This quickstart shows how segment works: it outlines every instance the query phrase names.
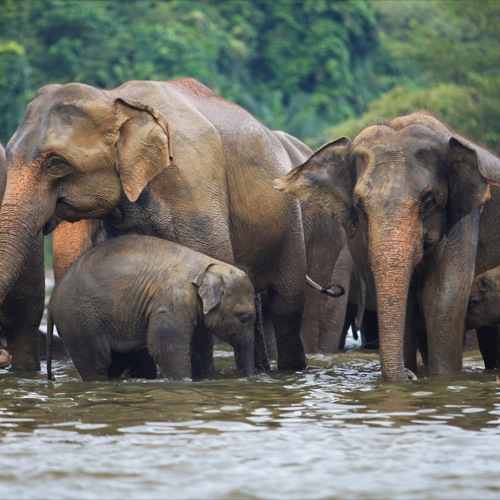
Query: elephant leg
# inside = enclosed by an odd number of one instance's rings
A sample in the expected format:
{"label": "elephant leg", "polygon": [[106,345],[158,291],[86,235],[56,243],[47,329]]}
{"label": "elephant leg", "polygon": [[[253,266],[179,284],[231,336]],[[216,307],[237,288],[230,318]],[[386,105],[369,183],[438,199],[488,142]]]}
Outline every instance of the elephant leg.
{"label": "elephant leg", "polygon": [[303,302],[303,293],[299,293],[292,301],[282,293],[276,293],[274,290],[269,292],[269,302],[271,317],[274,326],[277,351],[277,364],[279,370],[304,370],[307,366],[306,358],[300,334],[300,327],[302,322]]}
{"label": "elephant leg", "polygon": [[275,334],[274,330],[274,326],[271,319],[271,314],[269,305],[268,296],[266,291],[260,293],[261,299],[262,322],[262,326],[264,333],[264,337],[268,359],[275,360],[277,359],[277,351]]}
{"label": "elephant leg", "polygon": [[100,338],[98,334],[99,330],[94,328],[88,328],[85,332],[81,332],[77,335],[73,335],[69,338],[63,339],[74,365],[83,381],[106,381],[110,379],[110,376],[114,377],[118,376],[117,369],[111,371],[112,361],[112,352],[109,345]]}
{"label": "elephant leg", "polygon": [[198,380],[206,378],[212,378],[215,373],[215,368],[213,355],[214,337],[209,331],[200,327],[196,327],[193,333],[191,343],[191,371],[193,380]]}
{"label": "elephant leg", "polygon": [[344,289],[344,294],[337,298],[325,297],[324,306],[320,320],[319,330],[318,347],[320,352],[331,353],[337,353],[341,347],[341,344],[345,345],[345,337],[348,331],[345,329],[346,321],[351,321],[347,316],[352,270],[352,259],[347,245],[344,245],[337,259],[331,279],[331,283],[341,285]]}
{"label": "elephant leg", "polygon": [[440,243],[427,270],[422,298],[422,305],[427,331],[429,363],[429,371],[434,374],[443,374],[458,373],[462,370],[463,340],[465,319],[470,292],[474,274],[479,224],[479,210],[475,209],[470,216],[465,217],[454,226],[445,240]]}
{"label": "elephant leg", "polygon": [[407,309],[405,321],[404,353],[405,367],[417,374],[418,369],[417,356],[417,350],[420,351],[424,365],[427,364],[427,354],[426,327],[422,312],[416,300],[414,293],[410,289],[407,305]]}
{"label": "elephant leg", "polygon": [[476,333],[480,351],[484,361],[485,369],[495,369],[500,368],[500,326],[482,326],[477,328],[476,329]]}
{"label": "elephant leg", "polygon": [[[153,315],[149,318],[147,331],[146,335],[147,339],[147,351],[159,368],[161,377],[176,379],[192,378],[192,366],[191,347],[195,340],[200,343],[204,336],[199,335],[197,339],[192,338],[192,325],[184,324],[176,317],[174,325],[171,315],[164,312]],[[210,346],[210,354],[213,349],[213,342]],[[214,359],[211,355],[209,359]]]}
{"label": "elephant leg", "polygon": [[[157,379],[157,365],[149,354],[146,347],[139,350],[127,353],[126,359],[121,367],[121,370],[119,374],[123,374],[127,378]],[[110,369],[110,377],[115,364],[115,355],[113,355],[113,361],[112,366]]]}
{"label": "elephant leg", "polygon": [[43,255],[43,236],[40,234],[35,243],[24,271],[1,305],[0,314],[2,321],[2,331],[5,336],[12,359],[12,369],[23,371],[40,371],[39,334],[39,328],[44,309],[45,293],[45,285]]}
{"label": "elephant leg", "polygon": [[363,317],[361,324],[360,332],[361,338],[361,349],[379,349],[379,340],[378,317],[377,312],[372,310],[365,309]]}
{"label": "elephant leg", "polygon": [[[267,352],[265,335],[263,321],[263,316],[261,294],[256,292],[255,297],[256,319],[255,324],[254,348],[255,372],[264,372],[270,370],[270,364]],[[237,367],[240,369],[243,367],[239,366]]]}

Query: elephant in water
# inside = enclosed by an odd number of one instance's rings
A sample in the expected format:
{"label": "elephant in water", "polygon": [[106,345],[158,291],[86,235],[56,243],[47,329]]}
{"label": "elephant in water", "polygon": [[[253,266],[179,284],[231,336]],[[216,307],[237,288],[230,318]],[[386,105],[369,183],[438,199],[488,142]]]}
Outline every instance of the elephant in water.
{"label": "elephant in water", "polygon": [[[83,219],[102,219],[106,235],[113,237],[129,233],[150,235],[176,242],[238,267],[248,273],[256,292],[266,291],[275,332],[278,356],[277,365],[279,370],[300,370],[306,368],[306,359],[300,333],[304,299],[305,259],[304,242],[299,202],[273,189],[271,181],[292,169],[289,156],[276,136],[242,108],[219,97],[201,83],[190,78],[170,81],[132,81],[112,90],[103,90],[77,83],[47,85],[40,89],[6,148],[9,171],[3,206],[0,213],[0,304],[23,271],[34,243],[41,232],[48,234],[63,220],[73,222]],[[197,369],[206,374],[213,368],[213,339],[207,335],[198,347],[206,364]],[[265,352],[256,359],[265,367]]]}
{"label": "elephant in water", "polygon": [[309,160],[275,181],[274,186],[324,210],[344,226],[353,260],[367,287],[367,293],[376,297],[379,328],[381,368],[384,379],[394,381],[415,378],[417,346],[428,353],[428,365],[431,373],[443,374],[460,372],[462,368],[462,345],[467,307],[473,277],[500,263],[500,233],[497,228],[500,222],[500,159],[452,131],[438,119],[423,111],[397,118],[387,124],[367,127],[352,142],[347,138],[340,138],[325,145],[315,152]]}
{"label": "elephant in water", "polygon": [[254,368],[254,325],[255,319],[254,290],[247,275],[237,268],[175,243],[150,236],[130,235],[115,238],[98,246],[81,257],[71,266],[56,284],[49,303],[48,314],[47,376],[51,379],[51,342],[54,323],[83,381],[104,380],[121,375],[137,352],[145,349],[160,368],[162,376],[177,379],[192,378],[192,349],[207,335],[212,335],[232,345],[239,358],[244,376],[252,376]]}

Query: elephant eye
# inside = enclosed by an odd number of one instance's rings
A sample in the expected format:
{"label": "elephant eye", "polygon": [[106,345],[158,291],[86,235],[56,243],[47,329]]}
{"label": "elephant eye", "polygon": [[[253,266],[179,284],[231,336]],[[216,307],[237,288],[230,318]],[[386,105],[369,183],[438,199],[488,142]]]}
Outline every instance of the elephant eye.
{"label": "elephant eye", "polygon": [[47,173],[53,176],[60,177],[65,175],[70,172],[71,166],[64,160],[58,157],[52,157],[44,164],[44,168]]}
{"label": "elephant eye", "polygon": [[239,318],[241,323],[245,324],[249,322],[251,318],[251,315],[247,313],[245,314],[241,314]]}
{"label": "elephant eye", "polygon": [[364,217],[366,217],[366,213],[363,200],[362,199],[360,196],[355,196],[354,201],[356,207],[361,213]]}
{"label": "elephant eye", "polygon": [[491,286],[490,281],[489,279],[485,277],[481,277],[479,281],[479,286],[481,290],[485,290]]}
{"label": "elephant eye", "polygon": [[420,210],[422,215],[424,216],[428,214],[435,204],[436,200],[434,193],[430,191],[426,190],[423,194],[421,198],[420,205]]}

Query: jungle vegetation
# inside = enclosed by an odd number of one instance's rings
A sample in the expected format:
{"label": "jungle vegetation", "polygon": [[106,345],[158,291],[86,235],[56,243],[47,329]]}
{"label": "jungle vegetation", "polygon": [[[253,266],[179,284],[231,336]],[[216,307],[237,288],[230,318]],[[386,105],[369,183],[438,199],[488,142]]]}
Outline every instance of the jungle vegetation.
{"label": "jungle vegetation", "polygon": [[500,30],[500,2],[495,0],[20,0],[0,0],[0,141],[5,144],[16,129],[28,103],[42,85],[51,83],[82,82],[102,88],[112,88],[126,81],[147,79],[162,80],[188,76],[199,79],[220,95],[243,106],[270,128],[284,130],[300,138],[314,148],[341,135],[352,137],[368,124],[383,121],[416,109],[429,109],[464,134],[500,154]]}

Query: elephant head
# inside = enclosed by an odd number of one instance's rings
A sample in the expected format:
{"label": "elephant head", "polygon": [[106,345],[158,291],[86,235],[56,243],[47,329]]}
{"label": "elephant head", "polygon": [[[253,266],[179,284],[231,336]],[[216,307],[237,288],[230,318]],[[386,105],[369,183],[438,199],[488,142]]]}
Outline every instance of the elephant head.
{"label": "elephant head", "polygon": [[500,325],[500,265],[475,277],[471,289],[466,320],[468,329],[474,329],[483,326],[496,325]]}
{"label": "elephant head", "polygon": [[8,176],[3,205],[0,211],[0,303],[21,272],[32,244],[41,231],[46,234],[52,231],[61,220],[75,221],[85,218],[98,218],[115,209],[123,193],[131,201],[136,201],[147,183],[169,165],[171,154],[170,138],[167,123],[157,110],[145,104],[124,98],[115,91],[102,91],[83,84],[70,83],[65,85],[49,85],[41,89],[28,107],[22,122],[7,146]]}
{"label": "elephant head", "polygon": [[381,368],[384,378],[393,381],[414,377],[404,366],[403,339],[408,292],[414,270],[425,257],[432,254],[459,221],[489,199],[491,183],[500,180],[500,162],[491,154],[449,131],[439,120],[425,113],[416,113],[392,121],[386,125],[371,126],[360,133],[353,142],[344,137],[324,145],[305,162],[274,182],[275,188],[289,193],[324,210],[342,225],[350,239],[349,244],[356,265],[376,294],[379,323]]}
{"label": "elephant head", "polygon": [[244,377],[250,377],[254,371],[254,327],[256,315],[254,297],[255,292],[249,278],[243,271],[225,264],[212,264],[197,275],[193,282],[198,288],[198,294],[202,303],[203,325],[219,339],[228,343],[234,348],[235,355],[240,358]]}

